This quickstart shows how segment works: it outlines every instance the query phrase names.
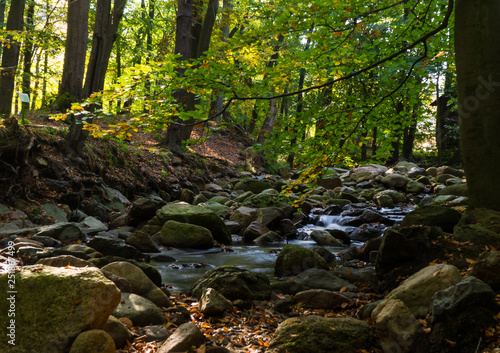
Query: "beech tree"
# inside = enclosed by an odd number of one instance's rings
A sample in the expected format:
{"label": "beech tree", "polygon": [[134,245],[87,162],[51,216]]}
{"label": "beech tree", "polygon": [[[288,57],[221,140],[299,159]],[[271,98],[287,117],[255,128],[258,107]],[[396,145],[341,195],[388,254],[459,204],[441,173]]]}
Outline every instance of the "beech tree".
{"label": "beech tree", "polygon": [[67,30],[63,71],[58,96],[59,96],[58,103],[59,107],[63,112],[70,107],[71,102],[79,102],[84,98],[83,93],[83,82],[87,49],[88,37],[89,0],[74,0],[68,2],[67,17]]}
{"label": "beech tree", "polygon": [[483,207],[500,211],[500,185],[497,180],[500,173],[500,72],[500,23],[497,19],[500,15],[500,2],[493,0],[457,0],[456,6],[455,37],[455,44],[457,72],[458,105],[460,128],[460,144],[464,168],[466,174],[469,198],[469,208]]}

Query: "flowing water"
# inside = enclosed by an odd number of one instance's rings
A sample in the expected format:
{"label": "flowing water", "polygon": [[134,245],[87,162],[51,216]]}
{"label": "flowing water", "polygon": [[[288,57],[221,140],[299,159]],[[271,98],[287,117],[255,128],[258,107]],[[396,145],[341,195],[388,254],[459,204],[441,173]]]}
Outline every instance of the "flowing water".
{"label": "flowing water", "polygon": [[[261,273],[269,277],[270,281],[275,281],[274,272],[274,265],[277,255],[283,246],[283,242],[278,244],[262,246],[255,245],[237,244],[223,248],[218,247],[206,250],[182,249],[162,250],[162,254],[176,258],[177,262],[169,263],[151,261],[151,265],[157,268],[162,275],[163,283],[170,285],[172,290],[178,290],[184,293],[188,291],[197,280],[201,278],[206,271],[224,265],[229,265]],[[314,224],[308,224],[298,230],[309,234],[312,230],[333,229],[338,229],[349,232],[357,228],[340,224],[353,217],[347,216],[339,216],[321,215]],[[399,208],[376,210],[387,217],[399,223],[406,213],[414,208],[400,209]],[[287,243],[311,248],[319,245],[315,242],[307,238],[303,240],[291,240]],[[345,251],[347,247],[324,247],[335,254]],[[352,245],[361,247],[362,243],[354,243]]]}

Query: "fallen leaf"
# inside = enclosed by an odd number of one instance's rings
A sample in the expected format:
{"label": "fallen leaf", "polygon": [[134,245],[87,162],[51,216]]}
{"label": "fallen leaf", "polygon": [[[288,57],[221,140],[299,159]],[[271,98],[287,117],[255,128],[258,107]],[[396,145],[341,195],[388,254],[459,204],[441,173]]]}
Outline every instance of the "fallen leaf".
{"label": "fallen leaf", "polygon": [[456,346],[456,342],[454,342],[445,338],[445,340],[451,347],[455,347]]}

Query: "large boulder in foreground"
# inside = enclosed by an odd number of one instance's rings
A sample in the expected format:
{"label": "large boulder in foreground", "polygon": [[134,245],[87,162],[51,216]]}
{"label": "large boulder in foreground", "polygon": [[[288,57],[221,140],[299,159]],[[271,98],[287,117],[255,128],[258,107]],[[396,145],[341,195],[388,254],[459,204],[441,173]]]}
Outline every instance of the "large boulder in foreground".
{"label": "large boulder in foreground", "polygon": [[431,300],[435,293],[456,284],[461,281],[460,271],[454,266],[446,264],[437,264],[439,265],[428,266],[424,268],[410,277],[403,281],[401,285],[390,292],[386,297],[375,309],[372,313],[372,318],[376,321],[378,316],[391,299],[399,299],[405,304],[415,317],[420,318],[425,317],[430,309]]}
{"label": "large boulder in foreground", "polygon": [[196,205],[192,205],[181,203],[173,203],[164,206],[155,213],[162,225],[167,221],[171,220],[179,222],[192,224],[207,228],[211,232],[214,239],[220,243],[225,244],[231,244],[231,235],[222,219],[214,212],[205,208]]}
{"label": "large boulder in foreground", "polygon": [[199,280],[195,284],[191,290],[192,295],[199,298],[207,288],[213,288],[225,297],[231,300],[241,299],[246,300],[268,300],[271,294],[271,287],[268,279],[264,274],[250,272],[250,271],[231,266],[222,266],[209,271]]}
{"label": "large boulder in foreground", "polygon": [[369,349],[374,342],[374,336],[371,327],[364,321],[351,318],[326,318],[318,316],[307,316],[288,319],[281,323],[274,334],[273,339],[265,353],[286,353],[334,352],[351,353],[357,352],[363,349]]}
{"label": "large boulder in foreground", "polygon": [[[0,290],[8,297],[0,302],[0,311],[5,314],[0,315],[0,325],[5,329],[11,325],[11,319],[15,319],[15,346],[9,344],[5,337],[0,342],[0,352],[60,352],[69,350],[71,342],[83,331],[102,328],[120,300],[120,293],[114,283],[105,278],[98,268],[80,268],[76,269],[36,266],[30,266],[15,274],[15,288],[9,288],[6,276],[0,282]],[[7,316],[12,304],[15,308],[15,318]],[[16,294],[8,294],[8,290],[16,290]]]}
{"label": "large boulder in foreground", "polygon": [[275,265],[275,277],[283,277],[296,275],[306,270],[313,268],[317,268],[328,269],[328,266],[325,260],[318,254],[312,250],[298,245],[287,245],[283,247],[278,256]]}

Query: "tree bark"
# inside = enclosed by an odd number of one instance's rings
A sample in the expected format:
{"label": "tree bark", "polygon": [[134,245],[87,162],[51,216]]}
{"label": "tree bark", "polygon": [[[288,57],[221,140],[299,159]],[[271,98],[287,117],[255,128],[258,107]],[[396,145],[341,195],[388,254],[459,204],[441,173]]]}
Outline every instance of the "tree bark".
{"label": "tree bark", "polygon": [[92,48],[87,69],[83,94],[84,97],[89,97],[92,93],[100,91],[104,88],[105,77],[113,45],[116,38],[120,20],[123,15],[124,9],[127,0],[115,0],[113,4],[113,9],[111,9],[111,0],[98,0],[96,14],[92,45]]}
{"label": "tree bark", "polygon": [[493,0],[457,0],[455,16],[455,42],[460,133],[460,143],[463,163],[467,180],[469,199],[469,208],[483,207],[500,211],[500,184],[497,179],[500,174],[500,24],[500,2]]}
{"label": "tree bark", "polygon": [[[12,102],[14,90],[15,80],[19,58],[19,43],[13,40],[12,36],[8,34],[7,41],[3,46],[2,63],[0,73],[0,118],[6,118],[11,114]],[[23,20],[25,1],[23,0],[12,0],[8,16],[6,28],[7,31],[21,31],[23,27]]]}
{"label": "tree bark", "polygon": [[[190,56],[190,47],[191,31],[193,11],[193,0],[178,0],[178,5],[176,25],[175,52],[177,54],[181,54],[178,60],[183,61],[188,60]],[[174,123],[172,123],[167,127],[166,140],[169,148],[177,152],[181,152],[182,137],[181,136],[181,126],[175,123],[180,123],[181,119],[174,117],[173,119]],[[173,93],[173,97],[176,99],[179,112],[185,109],[187,97],[187,91],[184,89],[179,89]],[[177,68],[177,73],[180,77],[184,75],[185,69],[181,68]]]}
{"label": "tree bark", "polygon": [[[23,59],[23,67],[22,88],[22,92],[31,95],[31,70],[33,55],[33,41],[29,34],[24,42]],[[26,15],[26,25],[28,33],[33,33],[34,25],[34,12],[35,2],[30,0],[28,7]],[[29,110],[29,103],[22,103],[27,105]]]}
{"label": "tree bark", "polygon": [[76,0],[68,2],[67,19],[67,33],[63,72],[58,94],[58,103],[60,111],[66,111],[72,102],[80,102],[83,98],[83,81],[85,69],[85,62],[87,50],[88,32],[89,4],[89,0]]}

